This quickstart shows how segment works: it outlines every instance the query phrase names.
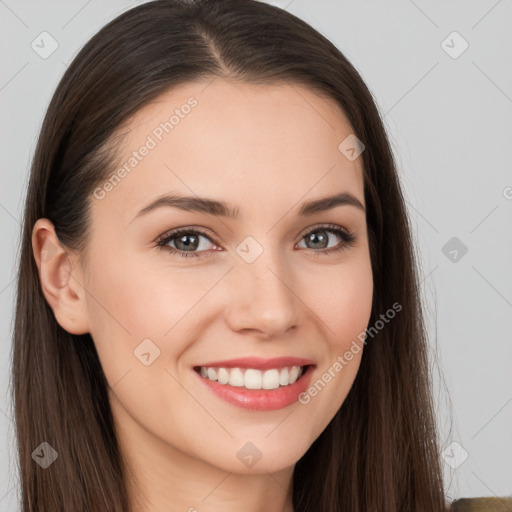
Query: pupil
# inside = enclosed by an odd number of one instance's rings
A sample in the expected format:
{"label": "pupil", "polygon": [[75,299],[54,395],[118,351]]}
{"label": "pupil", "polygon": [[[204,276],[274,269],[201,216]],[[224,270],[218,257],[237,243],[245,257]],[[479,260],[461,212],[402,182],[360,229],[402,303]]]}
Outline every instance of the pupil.
{"label": "pupil", "polygon": [[[179,242],[183,243],[186,249],[191,247],[194,248],[197,248],[197,238],[199,238],[194,235],[183,235],[179,238]],[[184,241],[188,238],[196,238],[196,243],[190,242],[188,242]]]}
{"label": "pupil", "polygon": [[[321,242],[323,238],[324,243],[327,239],[328,238],[324,235],[311,234],[310,237],[310,241],[315,241],[315,239],[319,239]],[[326,245],[324,244],[322,247],[323,247]]]}

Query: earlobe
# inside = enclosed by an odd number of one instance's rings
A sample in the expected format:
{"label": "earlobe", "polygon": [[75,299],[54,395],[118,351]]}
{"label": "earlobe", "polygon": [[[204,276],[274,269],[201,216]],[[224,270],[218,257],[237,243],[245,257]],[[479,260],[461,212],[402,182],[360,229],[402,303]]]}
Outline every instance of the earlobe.
{"label": "earlobe", "polygon": [[54,314],[57,321],[61,327],[72,334],[84,334],[89,332],[85,290],[82,285],[83,281],[78,264],[73,265],[72,258],[57,238],[53,224],[47,219],[38,219],[33,229],[32,236],[32,245],[34,257],[38,268],[41,287],[43,293]]}

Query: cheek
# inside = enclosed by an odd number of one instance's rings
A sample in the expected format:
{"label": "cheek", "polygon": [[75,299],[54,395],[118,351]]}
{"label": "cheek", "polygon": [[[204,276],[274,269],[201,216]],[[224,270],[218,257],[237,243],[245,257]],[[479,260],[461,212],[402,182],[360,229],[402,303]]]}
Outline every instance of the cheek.
{"label": "cheek", "polygon": [[160,272],[150,271],[142,266],[137,258],[120,260],[114,257],[107,257],[103,263],[95,269],[90,286],[92,298],[89,310],[97,321],[102,322],[102,328],[113,329],[123,336],[129,335],[133,341],[139,338],[161,337],[181,318],[185,315],[195,297],[199,298],[202,291],[190,286],[184,273],[175,272],[166,276],[165,271]]}
{"label": "cheek", "polygon": [[371,313],[373,294],[373,281],[370,258],[362,258],[335,268],[337,271],[327,272],[323,268],[316,276],[311,276],[317,284],[316,288],[309,287],[310,304],[314,305],[315,312],[323,321],[327,338],[332,352],[344,352],[351,343],[360,333],[365,331],[369,321]]}
{"label": "cheek", "polygon": [[316,375],[299,401],[305,407],[306,415],[309,419],[309,437],[312,441],[317,438],[333,418],[345,400],[358,373],[364,346],[362,341],[371,315],[373,284],[371,271],[360,269],[359,273],[340,272],[335,282],[331,281],[327,288],[332,291],[322,299],[319,292],[317,306],[314,311],[321,318],[326,342],[322,363],[316,370]]}
{"label": "cheek", "polygon": [[107,380],[112,386],[130,371],[130,381],[135,378],[135,370],[146,369],[137,356],[150,351],[151,369],[162,369],[175,363],[194,338],[190,330],[199,329],[197,318],[199,304],[222,275],[222,270],[198,276],[196,269],[170,268],[159,261],[154,265],[145,265],[137,258],[122,257],[123,251],[115,251],[111,246],[109,251],[103,251],[101,260],[92,265],[87,286],[88,309],[91,333]]}
{"label": "cheek", "polygon": [[[174,285],[168,286],[142,270],[139,264],[118,258],[112,254],[101,259],[103,264],[94,266],[89,278],[87,304],[90,322],[91,335],[94,340],[106,377],[111,385],[129,371],[142,366],[135,352],[144,340],[150,339],[154,345],[149,344],[153,357],[160,352],[155,362],[162,363],[165,355],[162,340],[165,333],[169,331],[186,312]],[[180,347],[173,343],[172,350],[179,351]]]}
{"label": "cheek", "polygon": [[345,399],[356,377],[364,348],[363,342],[366,329],[370,320],[373,295],[373,278],[369,256],[335,268],[336,272],[319,272],[316,281],[319,285],[314,295],[310,295],[315,312],[322,321],[326,342],[326,353],[316,378],[323,382],[312,383],[310,400],[314,402],[313,406],[318,413],[318,431],[322,430],[334,415]]}

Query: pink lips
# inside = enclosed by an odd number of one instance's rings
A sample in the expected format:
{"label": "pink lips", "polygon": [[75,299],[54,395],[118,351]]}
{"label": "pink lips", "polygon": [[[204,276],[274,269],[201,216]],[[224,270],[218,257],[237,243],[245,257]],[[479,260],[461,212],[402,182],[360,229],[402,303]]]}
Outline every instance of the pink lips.
{"label": "pink lips", "polygon": [[296,402],[300,394],[308,388],[312,373],[316,367],[311,360],[291,357],[283,357],[267,359],[249,357],[223,361],[216,361],[199,365],[214,368],[222,367],[227,368],[251,368],[262,370],[295,366],[307,367],[297,381],[292,384],[269,390],[257,390],[223,384],[201,376],[196,367],[194,372],[203,384],[216,395],[229,403],[238,407],[255,411],[266,411],[282,409]]}

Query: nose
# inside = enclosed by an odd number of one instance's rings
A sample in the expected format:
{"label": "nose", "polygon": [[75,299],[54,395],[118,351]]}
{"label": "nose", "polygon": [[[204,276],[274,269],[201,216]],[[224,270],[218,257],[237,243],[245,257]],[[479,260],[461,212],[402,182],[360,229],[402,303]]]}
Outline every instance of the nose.
{"label": "nose", "polygon": [[265,339],[274,338],[284,335],[287,331],[298,327],[301,322],[301,313],[305,306],[298,293],[295,289],[300,280],[293,275],[293,270],[285,265],[277,251],[266,249],[254,262],[248,263],[242,259],[235,262],[235,266],[226,278],[226,293],[228,298],[225,312],[227,321],[232,330],[239,332],[250,332]]}

